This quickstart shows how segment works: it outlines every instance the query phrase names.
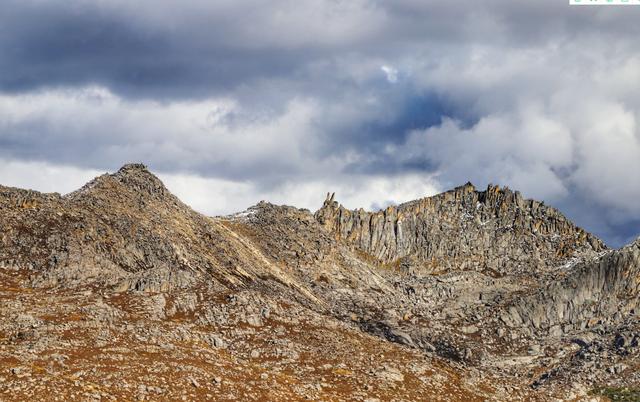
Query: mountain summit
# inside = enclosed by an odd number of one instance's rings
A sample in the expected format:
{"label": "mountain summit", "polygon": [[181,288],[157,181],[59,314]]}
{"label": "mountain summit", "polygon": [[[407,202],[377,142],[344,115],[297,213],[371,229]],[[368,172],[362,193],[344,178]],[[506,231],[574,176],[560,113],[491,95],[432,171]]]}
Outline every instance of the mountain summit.
{"label": "mountain summit", "polygon": [[574,399],[617,387],[635,387],[640,381],[640,328],[638,318],[640,291],[640,251],[638,242],[618,250],[609,250],[599,239],[574,225],[558,211],[507,188],[491,185],[481,192],[469,183],[445,193],[372,212],[345,209],[330,194],[317,212],[262,202],[236,215],[212,218],[196,212],[180,201],[142,164],[129,164],[112,174],[104,174],[66,197],[0,186],[0,380],[7,400],[30,400],[46,393],[64,398],[193,400],[270,399],[488,400]]}
{"label": "mountain summit", "polygon": [[330,195],[316,214],[316,219],[336,237],[371,255],[384,262],[415,266],[433,271],[470,269],[496,273],[501,275],[516,270],[532,273],[557,267],[568,258],[588,254],[594,255],[607,247],[594,236],[577,227],[556,210],[537,201],[524,199],[519,192],[490,184],[485,191],[477,191],[471,183],[438,195],[390,207],[378,212],[350,211],[339,205]]}
{"label": "mountain summit", "polygon": [[74,199],[89,194],[94,194],[100,191],[124,195],[125,192],[138,198],[143,196],[152,197],[161,197],[166,196],[173,197],[166,188],[160,179],[150,172],[144,164],[136,163],[123,165],[116,173],[110,174],[105,174],[96,178],[85,185],[80,189],[67,195],[67,198]]}

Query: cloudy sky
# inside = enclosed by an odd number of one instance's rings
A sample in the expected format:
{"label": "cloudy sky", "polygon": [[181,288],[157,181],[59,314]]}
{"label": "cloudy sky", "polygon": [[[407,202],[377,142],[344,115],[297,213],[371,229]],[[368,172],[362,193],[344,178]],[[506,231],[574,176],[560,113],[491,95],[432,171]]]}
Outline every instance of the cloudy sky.
{"label": "cloudy sky", "polygon": [[511,0],[242,0],[0,0],[0,184],[68,193],[94,176],[133,161],[143,162],[159,175],[171,190],[200,211],[213,215],[240,211],[262,199],[316,210],[327,191],[336,191],[338,199],[348,207],[374,208],[433,194],[471,180],[480,189],[490,183],[506,185],[556,207],[615,247],[640,234],[640,7],[571,7],[566,0],[515,1]]}

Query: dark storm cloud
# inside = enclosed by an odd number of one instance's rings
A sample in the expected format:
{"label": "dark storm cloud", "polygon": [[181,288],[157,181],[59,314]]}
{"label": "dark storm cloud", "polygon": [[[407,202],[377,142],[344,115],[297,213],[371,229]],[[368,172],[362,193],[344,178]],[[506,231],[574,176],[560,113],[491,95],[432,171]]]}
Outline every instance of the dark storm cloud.
{"label": "dark storm cloud", "polygon": [[[271,188],[293,188],[330,179],[371,195],[370,206],[415,196],[416,174],[437,182],[441,190],[471,180],[482,187],[490,182],[506,184],[556,206],[616,246],[638,234],[640,179],[628,173],[640,170],[640,94],[640,46],[636,40],[640,32],[640,7],[570,7],[560,0],[522,1],[326,0],[176,1],[152,0],[67,1],[3,0],[0,15],[0,158],[111,170],[130,160],[142,160],[165,173],[181,172],[250,186],[259,195]],[[365,189],[355,183],[370,183],[378,189]],[[393,192],[395,199],[381,194],[380,188]]]}
{"label": "dark storm cloud", "polygon": [[298,60],[311,58],[303,50],[270,47],[239,49],[227,42],[232,32],[225,32],[214,19],[204,32],[190,32],[188,20],[175,31],[171,27],[156,25],[141,27],[131,18],[111,10],[103,10],[84,2],[67,7],[55,2],[33,3],[28,2],[10,2],[0,15],[1,34],[0,39],[0,88],[9,92],[20,92],[44,87],[77,86],[88,84],[102,84],[127,97],[142,97],[181,98],[200,97],[226,91],[257,77],[271,77],[289,75],[300,65]]}
{"label": "dark storm cloud", "polygon": [[[88,83],[102,83],[120,94],[132,97],[202,97],[253,84],[255,80],[279,78],[324,80],[332,77],[323,75],[317,76],[309,68],[315,63],[354,54],[358,57],[419,57],[427,52],[451,54],[453,44],[467,46],[479,43],[503,46],[507,49],[539,45],[550,41],[584,37],[585,42],[594,32],[611,37],[639,33],[634,13],[615,13],[572,8],[555,1],[526,2],[485,1],[481,2],[457,1],[444,2],[414,1],[379,2],[354,1],[351,7],[338,7],[339,3],[311,1],[307,6],[286,1],[203,2],[197,1],[180,3],[167,1],[97,2],[74,0],[66,2],[4,0],[0,17],[0,72],[0,88],[6,91],[21,91],[50,86],[82,85]],[[351,24],[372,24],[361,28]]]}

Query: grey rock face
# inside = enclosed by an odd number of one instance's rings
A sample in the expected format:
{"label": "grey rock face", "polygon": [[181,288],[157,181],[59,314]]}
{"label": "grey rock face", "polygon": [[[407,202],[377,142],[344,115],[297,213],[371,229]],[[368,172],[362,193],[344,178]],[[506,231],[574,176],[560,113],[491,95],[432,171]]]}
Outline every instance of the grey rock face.
{"label": "grey rock face", "polygon": [[527,326],[536,330],[547,329],[556,326],[570,326],[574,329],[585,329],[601,323],[611,323],[618,322],[638,311],[640,296],[640,239],[634,243],[617,251],[608,252],[599,258],[577,264],[571,272],[565,277],[547,287],[541,287],[538,292],[517,302],[502,316],[504,322],[511,326]]}
{"label": "grey rock face", "polygon": [[574,225],[556,210],[537,201],[524,199],[519,192],[491,185],[484,191],[478,191],[469,183],[449,192],[391,207],[379,212],[366,212],[362,209],[351,211],[341,206],[329,195],[323,206],[315,215],[316,219],[337,238],[385,263],[395,264],[402,268],[416,267],[426,272],[438,272],[450,270],[479,270],[501,275],[518,271],[523,272],[553,268],[575,256],[600,252],[606,248],[601,241]]}

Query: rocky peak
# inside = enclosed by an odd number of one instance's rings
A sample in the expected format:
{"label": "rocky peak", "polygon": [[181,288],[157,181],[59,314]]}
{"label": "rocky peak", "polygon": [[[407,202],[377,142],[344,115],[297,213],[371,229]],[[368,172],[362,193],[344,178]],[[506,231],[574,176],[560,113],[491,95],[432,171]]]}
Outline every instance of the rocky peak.
{"label": "rocky peak", "polygon": [[116,173],[112,175],[112,178],[131,189],[153,195],[163,195],[168,192],[166,188],[160,179],[149,171],[144,164],[133,163],[135,164],[127,164],[120,168]]}
{"label": "rocky peak", "polygon": [[335,192],[331,193],[328,192],[325,200],[323,204],[323,206],[333,206],[337,207],[338,205],[338,203],[334,201],[335,196]]}
{"label": "rocky peak", "polygon": [[111,174],[107,173],[97,177],[78,190],[68,194],[64,198],[78,201],[91,199],[93,203],[100,199],[105,202],[127,201],[136,200],[140,201],[153,199],[165,202],[169,204],[175,204],[179,202],[166,188],[160,179],[150,172],[145,165],[137,163],[123,165],[116,173]]}
{"label": "rocky peak", "polygon": [[142,173],[143,174],[152,174],[148,169],[148,168],[145,164],[141,163],[127,163],[120,168],[116,174],[116,175],[129,173],[138,174]]}
{"label": "rocky peak", "polygon": [[519,192],[491,184],[483,191],[477,191],[471,182],[444,193],[394,206],[375,212],[367,212],[362,209],[348,210],[335,201],[333,195],[328,195],[321,209],[316,212],[315,218],[338,239],[373,256],[384,263],[407,263],[431,270],[467,269],[496,271],[504,273],[515,269],[527,269],[533,266],[551,267],[582,253],[596,253],[606,248],[600,240],[574,225],[559,212],[539,201],[525,199]]}
{"label": "rocky peak", "polygon": [[145,165],[138,163],[131,163],[123,166],[115,173],[108,176],[129,189],[139,193],[144,193],[152,195],[163,195],[168,192],[161,180],[147,169]]}

